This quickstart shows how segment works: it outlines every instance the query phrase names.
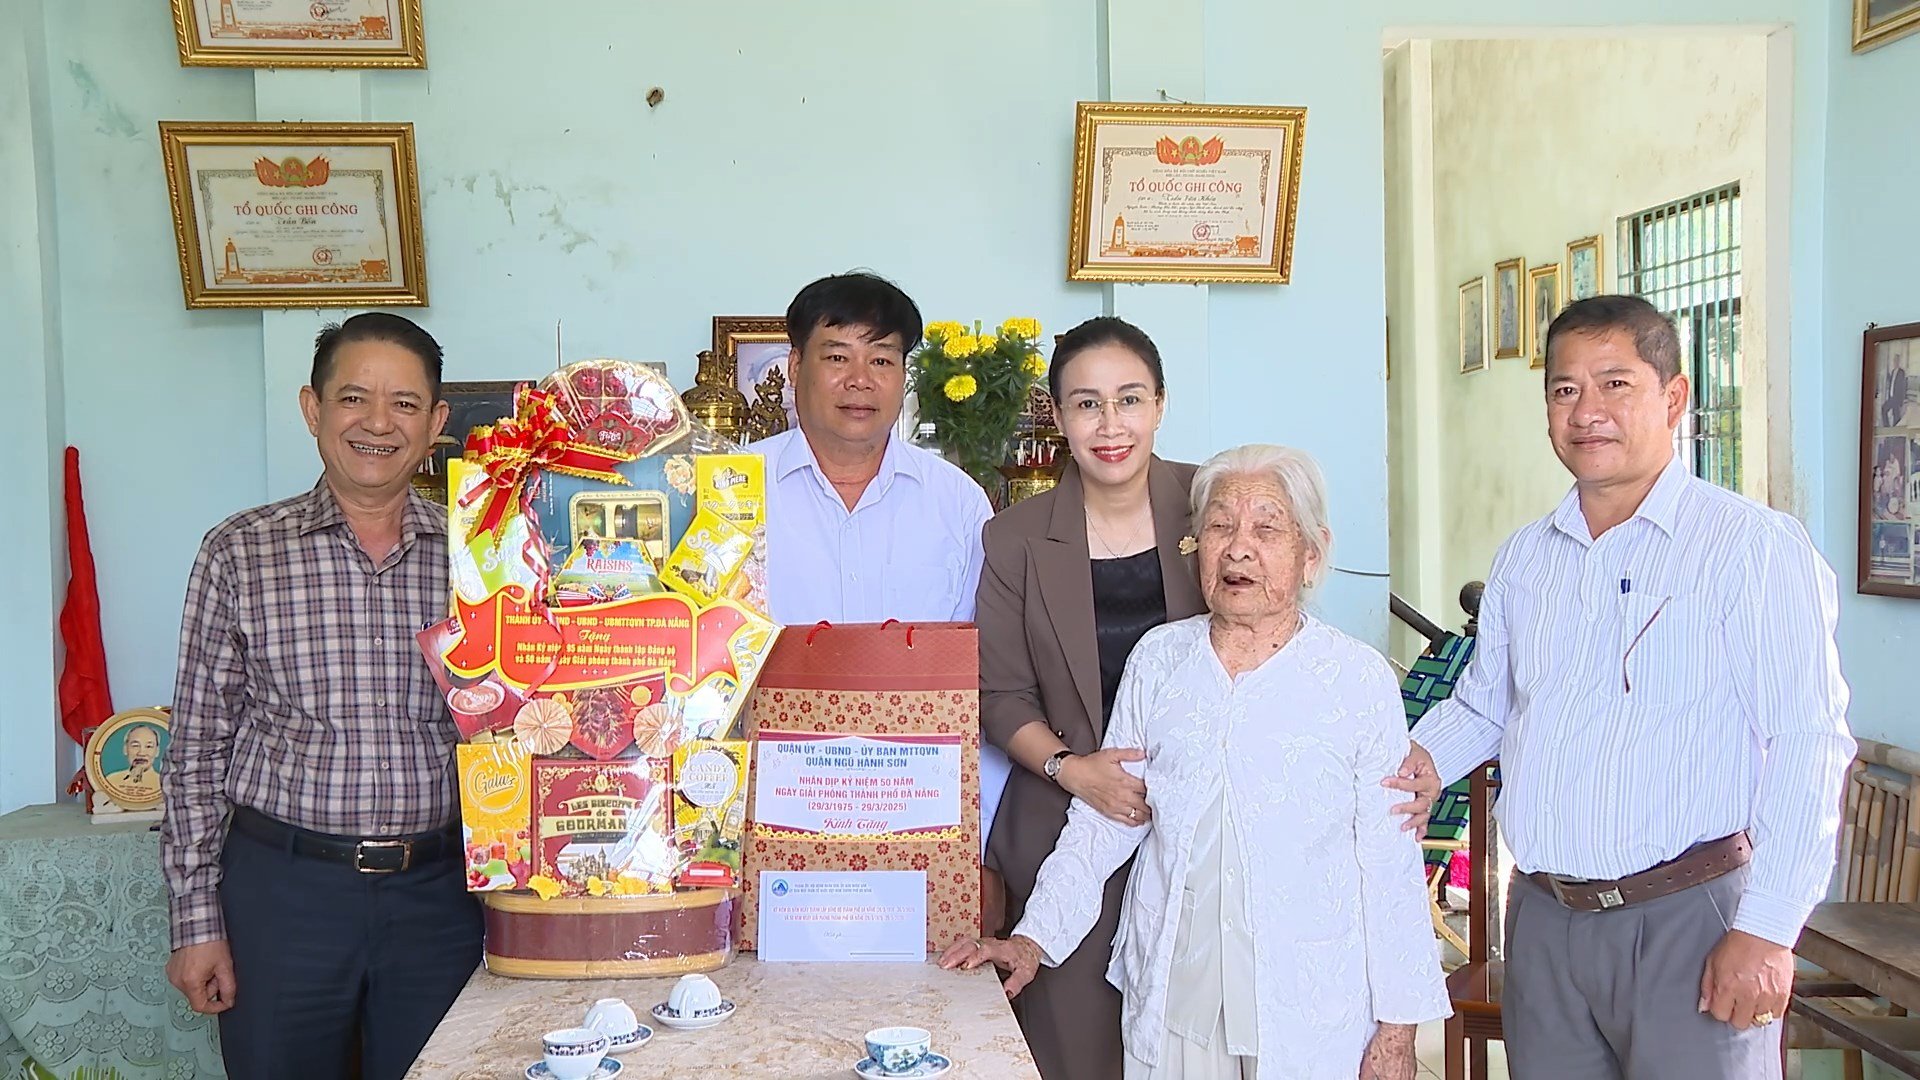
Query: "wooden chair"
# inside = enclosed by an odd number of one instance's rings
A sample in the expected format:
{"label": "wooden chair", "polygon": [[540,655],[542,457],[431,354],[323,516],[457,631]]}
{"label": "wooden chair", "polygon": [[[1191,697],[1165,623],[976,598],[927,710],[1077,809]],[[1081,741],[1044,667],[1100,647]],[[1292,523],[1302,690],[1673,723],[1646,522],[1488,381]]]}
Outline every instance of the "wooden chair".
{"label": "wooden chair", "polygon": [[1445,979],[1454,1015],[1445,1022],[1445,1080],[1489,1080],[1487,1042],[1503,1040],[1501,1005],[1505,966],[1499,957],[1500,913],[1497,861],[1497,832],[1491,811],[1498,785],[1497,762],[1489,761],[1474,770],[1470,778],[1468,837],[1469,892],[1467,962]]}
{"label": "wooden chair", "polygon": [[[1450,862],[1443,861],[1431,871],[1428,877],[1427,886],[1430,916],[1436,935],[1453,947],[1464,959],[1468,956],[1470,945],[1446,922],[1446,913],[1438,899],[1451,870]],[[1424,838],[1418,843],[1422,850],[1453,853],[1468,850],[1465,840],[1452,840],[1433,838]]]}
{"label": "wooden chair", "polygon": [[[1842,902],[1920,903],[1920,754],[1883,743],[1861,739],[1846,783],[1837,859],[1842,877]],[[1846,1080],[1860,1080],[1864,1073],[1862,1051],[1836,1037],[1812,1019],[1813,1013],[1828,1010],[1845,1015],[1850,1024],[1870,1033],[1884,1045],[1899,1050],[1920,1050],[1920,1017],[1908,1017],[1903,1010],[1883,1004],[1861,987],[1814,972],[1797,975],[1783,1042],[1783,1059],[1786,1049],[1837,1049],[1843,1052],[1843,1074]]]}

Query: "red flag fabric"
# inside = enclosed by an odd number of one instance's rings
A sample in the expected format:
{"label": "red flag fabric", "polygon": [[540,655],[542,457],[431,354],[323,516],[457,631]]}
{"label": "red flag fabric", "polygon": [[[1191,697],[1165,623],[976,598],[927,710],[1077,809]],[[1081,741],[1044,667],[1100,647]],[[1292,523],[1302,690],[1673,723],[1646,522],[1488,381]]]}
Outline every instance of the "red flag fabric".
{"label": "red flag fabric", "polygon": [[67,593],[58,622],[66,654],[58,685],[61,727],[78,743],[84,744],[84,729],[101,724],[112,715],[106,655],[101,632],[101,614],[94,563],[82,497],[78,449],[69,445],[65,452],[65,499],[67,540],[70,574]]}

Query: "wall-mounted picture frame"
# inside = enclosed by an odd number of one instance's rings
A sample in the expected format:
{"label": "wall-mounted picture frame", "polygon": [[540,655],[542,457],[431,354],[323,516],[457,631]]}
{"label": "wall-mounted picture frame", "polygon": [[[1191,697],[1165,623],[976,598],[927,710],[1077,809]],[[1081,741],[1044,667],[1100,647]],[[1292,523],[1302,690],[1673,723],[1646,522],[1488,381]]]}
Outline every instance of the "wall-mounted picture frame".
{"label": "wall-mounted picture frame", "polygon": [[[750,405],[757,400],[757,389],[770,370],[778,367],[784,371],[791,349],[785,318],[780,316],[717,316],[712,316],[712,348],[716,355],[726,358],[733,367],[736,387],[746,398]],[[781,392],[789,428],[797,425],[793,385],[788,381]]]}
{"label": "wall-mounted picture frame", "polygon": [[1561,288],[1561,264],[1556,263],[1535,267],[1528,271],[1527,308],[1527,349],[1530,370],[1544,369],[1546,365],[1546,343],[1548,331],[1553,319],[1557,316],[1564,304]]}
{"label": "wall-mounted picture frame", "polygon": [[1920,573],[1913,551],[1915,522],[1920,522],[1920,322],[1870,328],[1863,334],[1863,374],[1861,419],[1858,593],[1920,598]]}
{"label": "wall-mounted picture frame", "polygon": [[1498,359],[1517,359],[1525,355],[1526,315],[1526,268],[1524,258],[1516,257],[1495,263],[1493,279],[1493,358]]}
{"label": "wall-mounted picture frame", "polygon": [[171,0],[180,62],[183,66],[239,67],[424,68],[426,64],[420,0]]}
{"label": "wall-mounted picture frame", "polygon": [[1067,275],[1073,281],[1286,284],[1290,279],[1306,109],[1295,107],[1160,103],[1078,102]]}
{"label": "wall-mounted picture frame", "polygon": [[1488,365],[1487,318],[1485,295],[1486,278],[1477,277],[1459,286],[1458,295],[1458,329],[1460,372],[1464,374],[1485,370]]}
{"label": "wall-mounted picture frame", "polygon": [[1600,235],[1596,234],[1570,242],[1566,246],[1566,270],[1565,295],[1567,304],[1599,295],[1605,291],[1605,268],[1603,264],[1603,241]]}
{"label": "wall-mounted picture frame", "polygon": [[415,306],[427,304],[427,291],[413,125],[401,124],[215,123],[161,121],[159,126],[185,301],[188,309]]}
{"label": "wall-mounted picture frame", "polygon": [[1857,53],[1869,51],[1920,30],[1920,0],[1852,0],[1853,7],[1852,28],[1852,52]]}

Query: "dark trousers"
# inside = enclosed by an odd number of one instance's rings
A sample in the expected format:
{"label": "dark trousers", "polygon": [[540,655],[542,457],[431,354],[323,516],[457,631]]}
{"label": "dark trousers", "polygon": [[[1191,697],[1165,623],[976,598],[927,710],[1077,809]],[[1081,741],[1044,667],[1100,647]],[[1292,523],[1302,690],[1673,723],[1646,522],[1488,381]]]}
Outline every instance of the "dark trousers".
{"label": "dark trousers", "polygon": [[301,856],[235,832],[226,839],[220,895],[235,971],[235,1005],[219,1017],[222,1052],[230,1080],[343,1080],[358,1055],[364,1080],[401,1080],[482,959],[482,919],[479,906],[467,891],[459,850],[431,864],[392,874],[362,874],[347,865]]}

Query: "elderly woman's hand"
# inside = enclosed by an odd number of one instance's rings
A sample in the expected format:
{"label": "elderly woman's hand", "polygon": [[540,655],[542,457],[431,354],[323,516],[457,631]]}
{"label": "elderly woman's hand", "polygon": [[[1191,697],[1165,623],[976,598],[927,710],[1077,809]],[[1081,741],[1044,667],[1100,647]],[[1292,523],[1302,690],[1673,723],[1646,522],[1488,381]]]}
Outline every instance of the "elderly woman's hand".
{"label": "elderly woman's hand", "polygon": [[938,964],[944,969],[972,970],[989,961],[1010,974],[1002,983],[1007,998],[1015,998],[1034,977],[1041,963],[1042,953],[1037,943],[1024,936],[1016,935],[1008,939],[986,938],[959,938],[943,954]]}
{"label": "elderly woman's hand", "polygon": [[1124,825],[1142,825],[1151,819],[1151,811],[1146,800],[1145,781],[1125,769],[1123,763],[1145,761],[1145,752],[1135,749],[1113,748],[1086,755],[1069,756],[1059,765],[1058,780],[1061,787],[1102,814]]}
{"label": "elderly woman's hand", "polygon": [[1425,749],[1414,743],[1395,775],[1382,780],[1382,786],[1414,794],[1413,800],[1394,806],[1391,812],[1406,815],[1408,820],[1402,825],[1403,831],[1419,831],[1424,833],[1432,808],[1443,788],[1432,759]]}
{"label": "elderly woman's hand", "polygon": [[1379,1024],[1365,1051],[1357,1080],[1414,1080],[1416,1073],[1415,1026],[1403,1024]]}

